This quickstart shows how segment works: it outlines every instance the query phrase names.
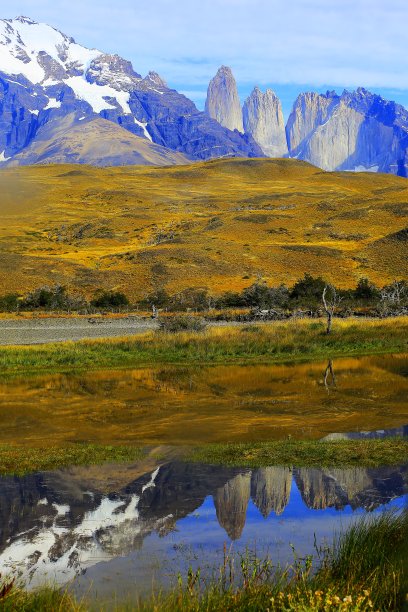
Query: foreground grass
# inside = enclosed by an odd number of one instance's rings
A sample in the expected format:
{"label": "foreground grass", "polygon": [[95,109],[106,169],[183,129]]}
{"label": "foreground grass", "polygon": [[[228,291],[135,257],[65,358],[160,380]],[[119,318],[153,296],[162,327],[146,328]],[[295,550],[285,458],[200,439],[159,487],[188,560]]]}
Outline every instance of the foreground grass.
{"label": "foreground grass", "polygon": [[375,467],[400,464],[408,461],[408,440],[402,439],[374,439],[370,440],[349,440],[329,441],[309,440],[277,441],[254,443],[212,444],[194,449],[184,458],[190,461],[216,465],[244,467],[264,467],[273,465],[305,467],[346,467],[350,466]]}
{"label": "foreground grass", "polygon": [[115,446],[104,446],[89,444],[77,444],[63,447],[36,448],[14,447],[7,445],[0,446],[0,475],[23,475],[35,472],[55,470],[63,467],[83,465],[94,465],[106,463],[115,463],[126,462],[141,459],[144,451],[137,447]]}
{"label": "foreground grass", "polygon": [[[262,610],[281,612],[324,612],[334,610],[344,612],[361,612],[371,610],[387,611],[402,610],[407,597],[406,543],[408,539],[408,511],[400,514],[387,513],[374,517],[365,517],[355,522],[345,533],[336,535],[331,547],[325,550],[318,550],[316,555],[301,559],[296,557],[292,565],[284,569],[273,565],[270,558],[258,559],[249,551],[243,556],[236,558],[225,550],[223,562],[211,579],[201,578],[200,569],[190,569],[186,578],[179,576],[177,587],[168,593],[160,593],[143,602],[130,602],[125,606],[117,606],[116,611],[127,610],[174,612],[204,612]],[[58,610],[83,611],[89,609],[85,603],[78,603],[67,594],[47,588],[30,595],[17,588],[12,588],[0,601],[0,609],[49,612]]]}
{"label": "foreground grass", "polygon": [[390,513],[358,520],[345,534],[335,536],[333,544],[329,550],[318,551],[318,558],[295,559],[294,565],[284,570],[272,566],[270,559],[260,560],[248,554],[237,563],[227,555],[219,572],[220,578],[207,582],[200,580],[200,573],[190,571],[186,581],[179,583],[179,587],[170,594],[158,597],[142,606],[142,610],[179,611],[231,611],[266,610],[283,612],[294,611],[330,611],[402,610],[407,594],[407,575],[404,563],[408,536],[408,512],[399,515]]}
{"label": "foreground grass", "polygon": [[408,351],[408,317],[398,317],[393,319],[381,320],[335,320],[333,334],[326,335],[324,321],[301,320],[286,322],[277,322],[260,326],[251,325],[223,328],[212,328],[204,333],[151,333],[133,338],[84,341],[25,347],[3,347],[0,351],[0,365],[2,376],[43,371],[64,371],[76,369],[99,369],[163,363],[215,363],[267,363],[353,355]]}

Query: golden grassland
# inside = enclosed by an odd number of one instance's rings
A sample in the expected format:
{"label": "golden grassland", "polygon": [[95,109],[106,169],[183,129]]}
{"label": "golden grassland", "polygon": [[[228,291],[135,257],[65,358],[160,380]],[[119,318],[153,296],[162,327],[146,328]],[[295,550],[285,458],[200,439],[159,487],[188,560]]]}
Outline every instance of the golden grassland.
{"label": "golden grassland", "polygon": [[353,287],[359,277],[366,276],[379,285],[404,276],[408,251],[405,229],[408,210],[408,182],[403,178],[378,174],[326,173],[306,163],[293,160],[243,160],[235,159],[163,168],[126,167],[105,169],[80,166],[25,167],[1,171],[0,294],[11,292],[23,293],[42,285],[60,283],[89,297],[99,287],[121,289],[132,299],[137,299],[160,287],[172,294],[187,287],[204,287],[216,295],[228,290],[240,290],[261,275],[271,284],[292,283],[306,272],[324,277],[342,287]]}

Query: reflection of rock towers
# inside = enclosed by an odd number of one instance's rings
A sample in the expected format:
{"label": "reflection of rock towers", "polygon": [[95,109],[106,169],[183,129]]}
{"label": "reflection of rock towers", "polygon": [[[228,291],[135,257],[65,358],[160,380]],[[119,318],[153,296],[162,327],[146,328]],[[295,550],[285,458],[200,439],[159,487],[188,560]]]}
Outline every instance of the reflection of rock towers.
{"label": "reflection of rock towers", "polygon": [[281,514],[289,502],[292,479],[292,471],[290,468],[278,467],[267,467],[256,470],[252,475],[251,484],[251,498],[265,519],[268,517],[273,510],[277,516]]}
{"label": "reflection of rock towers", "polygon": [[233,540],[239,539],[245,525],[248,503],[250,498],[251,480],[251,472],[239,474],[230,480],[229,479],[223,487],[217,489],[214,499],[214,503],[217,516],[220,526],[224,528],[230,538]]}
{"label": "reflection of rock towers", "polygon": [[279,516],[289,502],[292,478],[292,472],[290,468],[274,467],[267,467],[250,472],[239,474],[227,481],[223,487],[218,488],[214,497],[214,502],[217,516],[220,526],[224,528],[230,538],[234,540],[240,538],[245,524],[248,505],[251,496],[256,506],[266,519],[273,510]]}
{"label": "reflection of rock towers", "polygon": [[373,509],[384,503],[388,503],[393,497],[402,495],[407,491],[406,467],[398,468],[387,467],[379,469],[353,468],[343,469],[336,469],[302,468],[294,470],[294,477],[298,488],[305,504],[308,508],[323,509],[330,507],[341,509],[348,505],[355,509],[361,507],[368,511]]}

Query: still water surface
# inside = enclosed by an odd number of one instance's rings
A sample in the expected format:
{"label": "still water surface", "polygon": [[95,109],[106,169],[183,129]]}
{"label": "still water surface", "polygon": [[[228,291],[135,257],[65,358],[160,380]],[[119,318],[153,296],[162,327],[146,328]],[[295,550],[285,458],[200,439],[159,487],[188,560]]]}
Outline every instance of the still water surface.
{"label": "still water surface", "polygon": [[17,379],[0,380],[0,422],[1,440],[19,444],[43,445],[70,441],[88,441],[101,443],[192,444],[199,442],[258,441],[291,437],[302,438],[320,438],[333,433],[400,427],[408,422],[408,355],[387,355],[353,358],[334,359],[331,363],[324,361],[286,365],[269,365],[193,367],[162,366],[112,371],[54,374]]}
{"label": "still water surface", "polygon": [[331,543],[334,531],[347,526],[358,514],[383,512],[385,508],[402,508],[408,503],[408,465],[375,469],[318,469],[269,467],[252,470],[173,462],[147,466],[140,463],[72,469],[18,478],[1,478],[0,483],[0,572],[17,574],[30,589],[47,581],[59,584],[71,583],[75,592],[102,601],[148,593],[154,585],[167,585],[175,581],[177,572],[186,570],[190,564],[208,572],[221,561],[224,543],[236,556],[248,547],[260,556],[269,553],[273,561],[285,564],[293,560],[292,543],[299,555],[314,553],[314,537],[319,545]]}

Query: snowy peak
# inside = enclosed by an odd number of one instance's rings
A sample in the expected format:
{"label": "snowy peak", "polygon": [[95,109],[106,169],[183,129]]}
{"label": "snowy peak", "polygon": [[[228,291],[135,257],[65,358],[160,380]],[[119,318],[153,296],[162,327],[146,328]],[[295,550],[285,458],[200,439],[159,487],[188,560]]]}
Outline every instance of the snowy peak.
{"label": "snowy peak", "polygon": [[74,39],[69,37],[52,27],[42,23],[38,23],[26,17],[19,17],[13,20],[0,20],[0,71],[10,75],[23,76],[29,81],[34,84],[44,83],[48,80],[53,81],[60,81],[73,76],[83,76],[91,62],[102,53],[96,49],[91,50],[75,43]]}
{"label": "snowy peak", "polygon": [[135,88],[142,78],[141,75],[135,72],[131,62],[123,59],[119,55],[101,54],[92,60],[85,76],[87,81],[91,83],[95,83],[100,86],[109,85],[118,91],[130,91]]}
{"label": "snowy peak", "polygon": [[[72,130],[85,125],[84,120],[106,120],[121,128],[115,132],[115,158],[117,165],[133,163],[138,156],[138,145],[133,146],[132,138],[126,139],[120,130],[125,130],[152,143],[194,159],[208,159],[221,156],[262,156],[261,150],[250,137],[234,133],[222,127],[203,113],[199,112],[191,101],[166,85],[165,81],[155,72],[149,72],[144,78],[133,68],[132,63],[118,55],[84,47],[57,29],[26,17],[0,20],[0,165],[19,163],[42,163],[37,144],[45,139],[43,127],[50,124],[51,141],[56,146],[51,159],[61,158],[83,163],[89,160],[84,148],[80,153],[72,140],[58,137],[58,143],[66,143],[66,150],[56,145],[55,134],[60,135],[67,117],[73,117]],[[106,146],[105,154],[100,146],[97,157],[101,165],[112,160],[112,147]],[[161,150],[160,156],[170,160],[179,160],[179,155],[165,155]],[[134,147],[133,155],[128,147]]]}

